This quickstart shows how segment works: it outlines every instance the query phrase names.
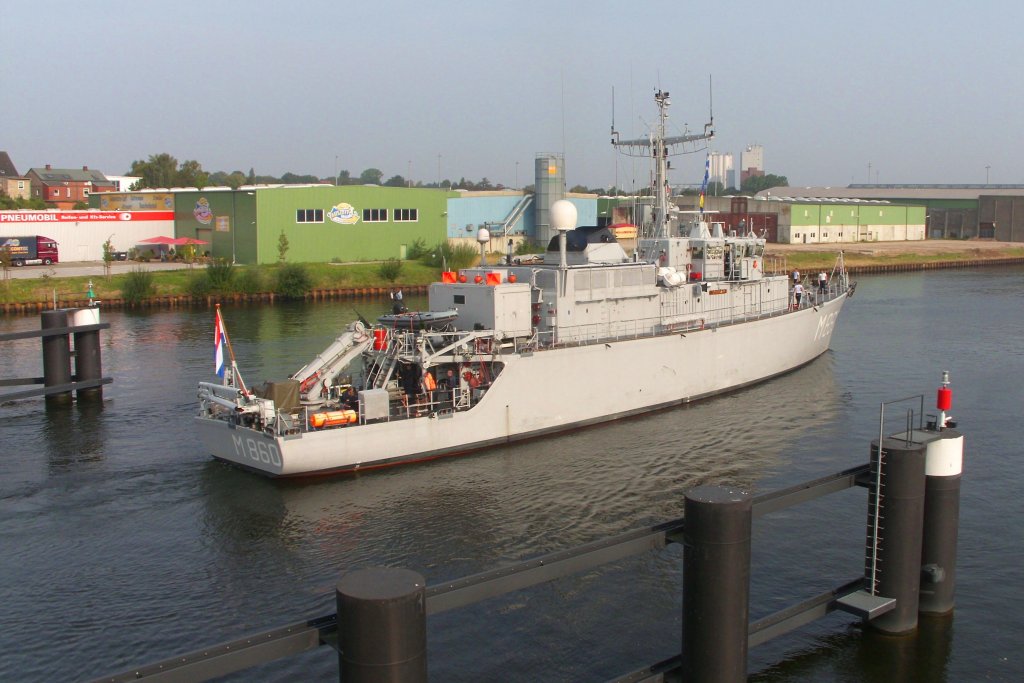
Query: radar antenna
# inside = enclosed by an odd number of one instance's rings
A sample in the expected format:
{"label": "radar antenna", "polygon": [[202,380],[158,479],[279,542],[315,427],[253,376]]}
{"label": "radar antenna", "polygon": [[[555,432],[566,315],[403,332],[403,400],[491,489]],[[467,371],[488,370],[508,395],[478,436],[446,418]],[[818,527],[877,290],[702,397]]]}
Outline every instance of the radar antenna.
{"label": "radar antenna", "polygon": [[671,104],[670,93],[659,89],[655,91],[654,98],[659,110],[659,118],[658,123],[647,137],[630,140],[621,140],[617,131],[612,127],[612,145],[619,149],[628,156],[652,156],[654,163],[655,176],[653,186],[655,198],[653,236],[658,237],[667,237],[667,223],[670,189],[667,176],[669,166],[668,159],[670,148],[677,146],[678,150],[674,155],[691,153],[707,149],[707,145],[697,146],[700,141],[709,140],[714,137],[713,119],[705,125],[702,133],[689,133],[684,129],[683,135],[667,137],[666,132],[666,124],[668,117],[668,108]]}

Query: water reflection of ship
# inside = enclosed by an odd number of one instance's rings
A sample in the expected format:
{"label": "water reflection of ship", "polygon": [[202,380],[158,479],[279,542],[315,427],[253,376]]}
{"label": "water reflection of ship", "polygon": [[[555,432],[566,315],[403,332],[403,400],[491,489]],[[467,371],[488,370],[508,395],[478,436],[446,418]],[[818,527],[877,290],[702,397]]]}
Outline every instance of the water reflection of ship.
{"label": "water reflection of ship", "polygon": [[[801,369],[752,388],[681,407],[539,440],[495,448],[484,457],[466,456],[398,470],[306,483],[266,480],[212,461],[203,470],[208,527],[224,551],[245,553],[255,538],[275,538],[288,547],[304,547],[334,567],[355,566],[361,561],[412,561],[423,567],[445,565],[447,572],[464,563],[470,572],[484,567],[475,564],[485,555],[512,560],[585,542],[650,521],[661,521],[681,515],[682,491],[702,483],[723,483],[752,487],[768,473],[781,467],[808,424],[829,419],[840,410],[829,353]],[[481,539],[503,539],[495,548]]]}
{"label": "water reflection of ship", "polygon": [[[338,571],[368,563],[397,563],[425,567],[450,560],[462,542],[476,543],[450,531],[471,527],[489,537],[498,517],[486,486],[478,486],[457,476],[438,477],[436,468],[430,465],[405,471],[300,483],[262,479],[214,461],[205,465],[201,478],[205,505],[204,528],[211,538],[211,546],[226,555],[226,560],[251,554],[253,542],[274,544],[315,557],[317,564]],[[245,496],[237,495],[244,488]]]}

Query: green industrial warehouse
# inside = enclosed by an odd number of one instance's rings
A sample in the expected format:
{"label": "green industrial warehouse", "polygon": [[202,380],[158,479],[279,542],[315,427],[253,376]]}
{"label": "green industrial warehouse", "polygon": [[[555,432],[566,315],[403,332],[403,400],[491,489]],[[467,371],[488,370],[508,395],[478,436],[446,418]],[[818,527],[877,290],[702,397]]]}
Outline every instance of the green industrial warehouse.
{"label": "green industrial warehouse", "polygon": [[[476,242],[480,227],[490,232],[489,251],[504,251],[509,242],[527,239],[546,245],[553,233],[547,221],[548,208],[556,199],[567,198],[577,206],[580,225],[642,224],[650,220],[650,197],[602,197],[564,192],[563,160],[557,155],[538,155],[536,167],[536,193],[509,190],[480,192],[360,185],[308,185],[244,186],[240,188],[181,188],[91,195],[91,206],[104,210],[173,211],[175,237],[192,237],[207,243],[199,248],[213,257],[240,263],[273,263],[279,260],[281,235],[288,240],[287,260],[295,262],[354,262],[406,257],[414,244],[430,247],[446,240]],[[937,229],[936,220],[951,221],[940,209],[937,197],[853,197],[850,189],[841,197],[826,197],[802,188],[791,190],[795,196],[707,197],[708,220],[724,222],[726,229],[741,232],[751,229],[773,241],[789,243],[818,243],[915,240],[950,235]],[[964,228],[955,237],[991,237],[997,222],[980,222],[975,208],[973,235]],[[675,202],[684,210],[693,209],[695,197],[676,197]],[[1013,240],[1016,215],[1000,225],[1008,226]],[[972,206],[985,209],[985,197],[974,197]],[[950,202],[951,188],[940,199]],[[838,194],[839,188],[825,189]]]}

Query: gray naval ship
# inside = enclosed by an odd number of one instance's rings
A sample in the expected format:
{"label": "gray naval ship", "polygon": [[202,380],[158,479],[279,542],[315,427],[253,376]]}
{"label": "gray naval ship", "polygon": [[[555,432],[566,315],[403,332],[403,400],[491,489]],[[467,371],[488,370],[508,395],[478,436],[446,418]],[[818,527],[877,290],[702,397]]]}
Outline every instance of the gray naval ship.
{"label": "gray naval ship", "polygon": [[246,388],[234,363],[223,384],[200,382],[196,428],[206,448],[216,458],[278,478],[363,470],[458,454],[661,409],[743,387],[800,368],[826,351],[844,303],[853,291],[840,257],[825,285],[796,298],[789,276],[765,263],[765,240],[757,235],[727,233],[721,224],[671,210],[667,198],[665,149],[672,144],[710,137],[713,132],[667,139],[663,134],[667,93],[660,93],[661,124],[648,139],[612,143],[649,148],[655,161],[656,201],[652,227],[629,254],[606,227],[576,227],[576,208],[564,199],[551,205],[551,224],[557,231],[539,262],[487,265],[481,236],[481,266],[443,273],[443,281],[429,286],[429,310],[383,316],[375,323],[353,321],[327,349],[285,381],[266,383],[259,391]]}

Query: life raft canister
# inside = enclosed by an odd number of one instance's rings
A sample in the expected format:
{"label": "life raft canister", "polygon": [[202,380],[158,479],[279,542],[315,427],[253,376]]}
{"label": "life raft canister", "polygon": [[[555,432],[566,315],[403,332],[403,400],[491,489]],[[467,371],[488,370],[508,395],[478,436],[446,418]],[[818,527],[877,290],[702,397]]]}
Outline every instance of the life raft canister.
{"label": "life raft canister", "polygon": [[355,423],[359,419],[356,411],[350,409],[348,410],[333,411],[313,414],[309,417],[310,426],[317,429],[325,427],[335,426]]}

